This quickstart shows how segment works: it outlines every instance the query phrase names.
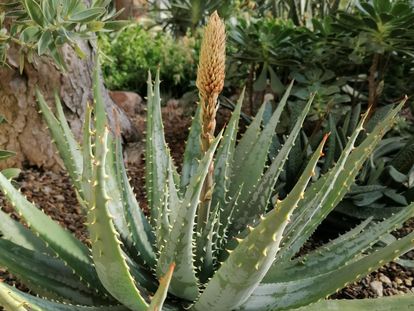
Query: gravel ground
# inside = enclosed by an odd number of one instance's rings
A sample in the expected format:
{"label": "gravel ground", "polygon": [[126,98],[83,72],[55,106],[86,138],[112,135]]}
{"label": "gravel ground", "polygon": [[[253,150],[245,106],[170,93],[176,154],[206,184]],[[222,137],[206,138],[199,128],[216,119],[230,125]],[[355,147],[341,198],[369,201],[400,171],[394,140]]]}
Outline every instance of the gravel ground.
{"label": "gravel ground", "polygon": [[[62,173],[44,172],[32,169],[28,169],[23,171],[17,181],[21,187],[22,192],[27,196],[29,200],[34,202],[55,220],[73,232],[78,238],[87,243],[87,233],[84,226],[84,220],[68,177]],[[414,292],[414,271],[403,267],[395,263],[391,263],[359,281],[350,285],[333,296],[334,298],[351,299],[357,299],[370,297],[387,296],[404,293]],[[132,184],[138,189],[142,189],[143,184],[142,169],[134,167],[129,170]],[[10,284],[14,284],[23,290],[28,290],[4,269],[0,269],[0,281],[4,281]],[[414,229],[414,220],[410,220],[402,229],[398,231],[396,235],[403,235]],[[2,196],[0,196],[0,204],[6,212],[12,212],[12,209]],[[306,248],[311,249],[320,244],[318,241],[312,241],[307,244]],[[142,192],[136,191],[136,195],[142,200],[145,198]],[[414,257],[414,252],[410,252],[408,256],[413,259]],[[17,219],[17,214],[12,215]]]}
{"label": "gravel ground", "polygon": [[[34,202],[56,221],[70,230],[81,240],[88,244],[88,239],[84,224],[84,219],[67,175],[63,173],[46,172],[38,169],[24,169],[17,181],[22,191],[30,201]],[[387,296],[405,293],[414,292],[414,271],[403,267],[395,263],[391,263],[359,281],[351,284],[331,297],[342,299],[357,299],[371,297]],[[172,154],[179,164],[184,150],[183,142],[187,136],[188,121],[183,121],[181,112],[177,113],[167,107],[164,111],[164,120],[167,120],[166,125],[167,140],[172,150]],[[144,186],[143,155],[140,154],[134,165],[130,165],[128,169],[132,184],[143,209],[147,212],[147,206],[143,190]],[[10,274],[4,269],[0,269],[0,280],[14,285],[23,290],[27,291],[26,287],[17,281],[14,276]],[[405,235],[414,229],[414,218],[405,224],[403,228],[394,233],[397,237]],[[13,209],[9,205],[0,194],[0,205],[5,212],[13,213]],[[305,252],[320,245],[320,241],[312,240],[303,248]],[[414,252],[412,251],[405,256],[414,260]],[[15,213],[13,217],[18,218]]]}

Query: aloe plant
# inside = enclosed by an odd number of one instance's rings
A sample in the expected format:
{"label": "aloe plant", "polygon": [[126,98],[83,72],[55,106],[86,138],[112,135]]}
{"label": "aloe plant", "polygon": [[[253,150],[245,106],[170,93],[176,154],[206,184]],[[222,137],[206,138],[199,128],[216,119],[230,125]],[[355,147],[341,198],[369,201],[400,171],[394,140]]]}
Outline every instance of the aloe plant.
{"label": "aloe plant", "polygon": [[[372,309],[376,301],[323,301],[330,294],[410,250],[414,245],[414,232],[373,252],[367,252],[380,237],[396,228],[413,215],[414,204],[391,217],[372,226],[370,218],[349,232],[308,254],[299,256],[298,252],[320,223],[344,197],[363,163],[392,124],[404,101],[394,108],[357,147],[355,141],[363,129],[364,117],[355,129],[335,166],[318,180],[309,185],[324,148],[325,136],[312,156],[297,183],[285,198],[277,198],[273,189],[312,103],[311,97],[283,146],[270,164],[267,157],[273,136],[291,89],[291,84],[269,121],[262,127],[264,104],[240,140],[236,141],[243,94],[226,128],[215,137],[209,126],[204,134],[206,118],[213,127],[214,101],[222,86],[217,82],[214,88],[205,88],[212,75],[203,75],[196,85],[203,90],[200,106],[191,126],[181,174],[176,168],[165,140],[161,116],[160,79],[157,73],[154,84],[150,75],[148,82],[148,103],[146,149],[146,189],[151,212],[148,218],[142,212],[130,186],[122,157],[120,134],[109,130],[99,84],[94,84],[94,107],[87,107],[81,146],[77,143],[67,124],[58,97],[55,116],[39,92],[39,106],[70,176],[86,215],[90,243],[84,244],[52,220],[21,194],[4,175],[0,173],[0,187],[27,227],[0,211],[0,264],[21,279],[36,296],[21,292],[12,287],[0,282],[0,304],[7,310],[221,310],[286,310],[309,307],[327,310]],[[414,302],[412,295],[400,299],[383,299],[378,304],[408,311]],[[212,114],[206,117],[205,104]],[[199,66],[207,71],[215,66]],[[209,62],[208,52],[203,58]],[[97,82],[98,70],[93,75]],[[206,182],[211,177],[215,183]]]}

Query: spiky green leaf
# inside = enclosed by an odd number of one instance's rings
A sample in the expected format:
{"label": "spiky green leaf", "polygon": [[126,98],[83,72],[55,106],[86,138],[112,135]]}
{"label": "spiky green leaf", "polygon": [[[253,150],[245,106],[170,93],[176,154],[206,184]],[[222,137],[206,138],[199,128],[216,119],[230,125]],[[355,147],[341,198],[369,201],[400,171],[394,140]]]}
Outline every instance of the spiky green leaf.
{"label": "spiky green leaf", "polygon": [[93,182],[94,187],[93,189],[94,197],[93,204],[88,214],[88,227],[90,231],[92,244],[92,252],[93,258],[99,278],[106,289],[118,300],[128,307],[134,310],[145,310],[148,306],[136,285],[129,269],[119,236],[116,230],[113,218],[108,207],[108,202],[114,199],[108,195],[106,183],[109,179],[106,161],[109,153],[108,144],[108,129],[104,129],[103,136],[97,136],[96,143],[96,159]]}
{"label": "spiky green leaf", "polygon": [[197,172],[192,178],[188,186],[183,200],[177,209],[178,213],[167,238],[167,240],[158,260],[157,274],[161,276],[165,274],[170,264],[174,262],[176,265],[175,271],[170,284],[170,292],[184,299],[193,300],[199,295],[198,282],[193,261],[193,249],[194,221],[200,198],[201,191],[211,163],[214,153],[221,138],[221,133],[214,141],[209,149],[204,156],[199,165]]}
{"label": "spiky green leaf", "polygon": [[302,199],[304,191],[313,173],[314,169],[321,154],[326,138],[326,136],[312,157],[295,187],[285,200],[279,202],[273,210],[267,214],[254,229],[241,241],[235,249],[231,251],[229,256],[215,274],[198,300],[193,307],[194,310],[231,310],[236,308],[245,302],[260,282],[272,264],[279,247],[285,227],[289,221],[291,214],[296,207],[298,202]]}

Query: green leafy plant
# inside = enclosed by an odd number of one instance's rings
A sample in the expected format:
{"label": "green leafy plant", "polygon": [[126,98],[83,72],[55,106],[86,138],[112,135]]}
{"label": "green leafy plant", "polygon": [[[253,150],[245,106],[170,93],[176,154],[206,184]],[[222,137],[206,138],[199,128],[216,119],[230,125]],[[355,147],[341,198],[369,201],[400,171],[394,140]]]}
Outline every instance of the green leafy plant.
{"label": "green leafy plant", "polygon": [[195,74],[197,58],[196,52],[197,44],[196,39],[191,37],[186,37],[176,40],[169,34],[161,31],[153,30],[148,30],[139,25],[134,25],[124,30],[118,34],[102,34],[99,39],[99,43],[102,51],[105,56],[101,58],[104,77],[107,87],[114,90],[129,90],[144,94],[146,90],[146,79],[148,70],[156,71],[159,66],[164,81],[167,88],[165,91],[175,96],[183,94],[189,87],[191,81],[195,80]]}
{"label": "green leafy plant", "polygon": [[[298,102],[306,100],[312,94],[316,94],[313,107],[309,121],[317,121],[323,119],[327,113],[334,113],[333,109],[344,110],[343,104],[351,101],[350,96],[342,92],[341,89],[347,83],[346,79],[340,79],[335,77],[335,73],[329,70],[324,71],[318,68],[308,70],[302,74],[296,71],[292,72],[291,77],[300,85],[292,90],[292,95],[298,99]],[[340,114],[336,110],[334,115]]]}
{"label": "green leafy plant", "polygon": [[[377,0],[373,1],[355,1],[354,5],[347,6],[336,1],[276,1],[280,15],[273,15],[266,11],[246,17],[231,20],[229,35],[232,49],[236,51],[229,61],[243,73],[248,85],[249,100],[260,99],[255,102],[260,104],[264,92],[273,92],[278,98],[283,92],[283,87],[294,77],[306,77],[305,82],[298,80],[295,88],[300,89],[301,93],[318,89],[318,96],[323,97],[310,113],[310,118],[316,119],[328,113],[334,113],[336,118],[341,117],[341,111],[349,109],[350,104],[365,103],[373,108],[371,114],[378,107],[391,103],[402,94],[413,94],[413,87],[406,77],[412,75],[414,33],[408,25],[412,23],[414,12],[412,3],[407,0],[392,1],[388,0]],[[333,73],[332,79],[323,83],[312,81],[307,76],[323,76],[327,73]],[[294,16],[299,11],[300,18]],[[309,7],[313,13],[308,15]],[[318,13],[318,9],[326,11]]]}
{"label": "green leafy plant", "polygon": [[[88,7],[83,1],[75,0],[25,0],[15,1],[9,0],[0,2],[0,61],[3,65],[7,63],[6,54],[11,44],[17,44],[20,48],[20,70],[23,70],[25,54],[29,61],[33,61],[34,55],[48,55],[54,59],[55,63],[63,69],[67,68],[59,49],[65,44],[71,45],[80,57],[84,57],[84,53],[78,45],[78,39],[91,39],[96,32],[116,30],[125,26],[126,21],[113,21],[117,14],[115,10],[108,10],[111,0],[93,0]],[[6,28],[6,24],[11,26]]]}
{"label": "green leafy plant", "polygon": [[157,13],[157,19],[159,23],[164,24],[164,27],[168,27],[172,29],[173,33],[179,36],[187,34],[188,30],[192,31],[194,33],[197,27],[204,25],[206,21],[205,17],[217,10],[222,17],[228,17],[232,15],[236,6],[236,1],[232,0],[225,1],[215,0],[183,0],[161,1],[154,1],[150,1],[153,11]]}
{"label": "green leafy plant", "polygon": [[296,25],[311,26],[313,18],[322,18],[336,13],[340,9],[345,10],[349,10],[354,6],[356,1],[350,0],[304,0],[306,1],[298,0],[259,0],[255,9],[259,11],[263,14],[270,12],[274,17],[283,18],[290,18]]}
{"label": "green leafy plant", "polygon": [[[393,130],[380,142],[366,161],[347,195],[337,206],[334,213],[328,218],[338,224],[342,222],[341,226],[336,225],[337,231],[352,227],[352,221],[347,223],[342,221],[343,216],[359,219],[365,219],[372,217],[376,220],[387,218],[406,207],[413,199],[413,172],[414,168],[413,147],[413,138],[410,132],[404,133],[400,130]],[[330,133],[326,148],[326,154],[324,158],[319,164],[316,171],[317,177],[329,171],[339,159],[351,135],[361,120],[361,104],[355,106],[339,119],[333,114],[329,114],[324,122],[313,122],[309,135],[303,130],[301,137],[297,142],[296,151],[291,153],[279,182],[279,192],[282,197],[289,191],[299,177],[304,167],[303,163],[311,152],[316,149],[320,140],[326,133]],[[361,134],[357,141],[358,145],[364,136],[369,134],[392,107],[390,105],[379,108],[372,116],[365,126],[365,132]],[[290,112],[286,122],[287,126],[298,116],[303,105],[298,106],[296,101],[289,106]],[[280,134],[271,150],[272,157],[276,154],[277,146],[281,145]],[[403,116],[398,116],[396,121],[405,122]],[[282,134],[287,130],[281,129]]]}
{"label": "green leafy plant", "polygon": [[353,185],[345,200],[338,205],[337,211],[356,218],[365,219],[369,217],[373,217],[378,220],[389,217],[393,214],[403,209],[412,201],[414,201],[414,160],[413,153],[414,151],[413,138],[405,137],[389,137],[380,142],[378,146],[363,167],[357,178],[355,185]]}
{"label": "green leafy plant", "polygon": [[[267,162],[268,151],[277,125],[288,98],[292,85],[287,90],[270,119],[263,128],[264,104],[242,137],[236,144],[238,125],[243,97],[239,101],[227,127],[214,136],[216,99],[224,84],[223,51],[224,27],[214,13],[205,34],[197,81],[200,94],[200,104],[190,131],[181,174],[176,169],[165,141],[161,117],[160,78],[158,73],[154,84],[149,76],[146,152],[146,189],[151,212],[149,218],[145,217],[130,187],[122,158],[120,133],[109,131],[96,72],[94,88],[95,106],[87,109],[81,147],[75,140],[63,115],[60,103],[56,98],[56,116],[38,93],[39,105],[87,215],[90,245],[83,244],[47,216],[15,189],[5,176],[0,173],[0,187],[27,227],[0,212],[0,263],[22,279],[32,291],[44,298],[32,296],[0,282],[0,303],[8,310],[182,310],[288,310],[304,306],[329,310],[372,309],[373,301],[318,301],[342,287],[410,250],[414,245],[414,232],[383,247],[373,253],[366,253],[374,243],[414,214],[414,203],[388,219],[369,227],[367,221],[315,251],[297,257],[299,250],[321,222],[345,195],[366,159],[393,123],[404,102],[390,110],[386,116],[358,146],[354,144],[363,129],[364,118],[357,126],[335,166],[318,180],[308,187],[328,136],[324,137],[310,158],[302,175],[287,197],[282,200],[273,199],[273,189],[312,103],[312,97],[307,103],[285,143],[271,163]],[[413,302],[413,295],[399,299],[385,299],[378,301],[378,305],[408,310]]]}
{"label": "green leafy plant", "polygon": [[368,105],[374,108],[377,106],[379,97],[383,90],[386,77],[384,72],[390,64],[393,56],[402,59],[406,56],[412,59],[414,48],[412,44],[414,39],[414,33],[408,25],[411,25],[414,20],[414,13],[412,3],[402,0],[397,1],[385,0],[373,0],[372,2],[364,1],[357,5],[355,12],[340,12],[336,26],[347,31],[351,34],[348,45],[353,47],[353,51],[348,57],[358,65],[368,60],[370,64],[367,77],[368,87]]}

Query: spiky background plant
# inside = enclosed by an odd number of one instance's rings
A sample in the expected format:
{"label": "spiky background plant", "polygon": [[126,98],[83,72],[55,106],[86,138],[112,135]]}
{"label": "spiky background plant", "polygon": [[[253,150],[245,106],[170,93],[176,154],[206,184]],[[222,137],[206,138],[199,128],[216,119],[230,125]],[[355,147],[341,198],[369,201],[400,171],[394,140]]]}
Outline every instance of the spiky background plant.
{"label": "spiky background plant", "polygon": [[[98,82],[94,85],[95,106],[87,109],[81,146],[74,140],[57,97],[55,116],[39,93],[39,105],[77,192],[78,198],[86,213],[89,243],[83,244],[27,200],[4,175],[0,173],[0,187],[27,227],[0,211],[0,264],[19,277],[37,296],[30,295],[0,282],[0,303],[7,310],[181,310],[287,310],[302,307],[308,310],[371,310],[410,309],[414,302],[413,296],[386,298],[380,301],[323,301],[326,296],[410,250],[414,245],[414,232],[374,252],[370,248],[381,236],[396,228],[413,215],[414,204],[382,222],[372,224],[369,219],[326,245],[305,255],[297,256],[298,252],[320,223],[345,195],[361,166],[393,122],[403,103],[394,108],[357,147],[355,141],[363,129],[364,119],[360,122],[336,164],[330,171],[312,184],[308,185],[324,147],[325,137],[309,161],[294,189],[283,200],[275,199],[273,188],[299,132],[312,100],[306,106],[285,143],[271,163],[267,162],[268,150],[289,94],[290,86],[270,120],[262,127],[263,107],[240,140],[236,140],[243,95],[227,125],[217,137],[211,137],[207,148],[202,147],[204,122],[207,118],[204,109],[215,109],[216,101],[206,101],[212,106],[203,106],[206,102],[201,91],[200,105],[190,131],[181,174],[177,171],[165,141],[160,108],[160,80],[157,74],[154,86],[150,76],[148,82],[148,99],[146,165],[146,189],[151,212],[148,219],[142,212],[129,184],[123,161],[120,135],[109,131]],[[214,183],[203,193],[203,186],[212,166]],[[206,202],[201,195],[208,195],[210,209],[199,209]],[[219,55],[201,59],[209,63]],[[213,64],[200,64],[200,68],[212,68]],[[216,16],[212,19],[219,28],[221,22]],[[203,49],[213,48],[204,43]]]}

